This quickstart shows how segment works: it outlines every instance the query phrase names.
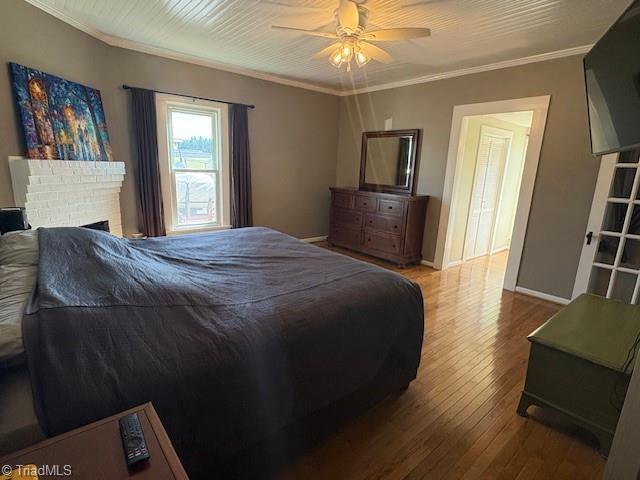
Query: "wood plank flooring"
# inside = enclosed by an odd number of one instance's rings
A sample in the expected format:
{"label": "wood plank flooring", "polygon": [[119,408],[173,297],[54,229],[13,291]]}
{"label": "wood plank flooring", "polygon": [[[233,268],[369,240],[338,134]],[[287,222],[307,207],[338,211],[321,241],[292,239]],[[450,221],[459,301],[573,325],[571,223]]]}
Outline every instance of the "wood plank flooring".
{"label": "wood plank flooring", "polygon": [[[595,441],[585,432],[564,424],[548,412],[531,406],[528,420],[516,415],[516,407],[524,380],[529,349],[526,336],[560,309],[560,305],[501,290],[507,257],[505,253],[475,260],[443,272],[422,266],[399,270],[384,262],[374,262],[400,273],[421,285],[425,302],[425,335],[421,364],[417,378],[403,394],[392,397],[354,421],[277,476],[279,480],[302,479],[404,480],[425,479],[601,479],[604,461],[594,449]],[[334,247],[334,250],[368,261],[373,260]]]}

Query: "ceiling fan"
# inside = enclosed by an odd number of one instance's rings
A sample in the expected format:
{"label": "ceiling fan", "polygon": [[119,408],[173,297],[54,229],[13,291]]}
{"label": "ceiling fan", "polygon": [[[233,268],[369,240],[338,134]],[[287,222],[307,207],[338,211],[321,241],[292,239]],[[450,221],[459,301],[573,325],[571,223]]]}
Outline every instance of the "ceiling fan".
{"label": "ceiling fan", "polygon": [[336,24],[336,32],[322,32],[284,26],[273,26],[272,28],[280,30],[301,33],[306,35],[336,40],[333,44],[317,53],[313,58],[320,58],[328,56],[331,64],[338,68],[345,64],[348,72],[351,68],[351,64],[354,59],[357,65],[361,67],[368,63],[371,59],[384,63],[390,63],[391,57],[386,51],[370,42],[381,42],[405,40],[426,37],[430,36],[430,28],[396,28],[366,31],[369,10],[352,0],[341,0],[335,12]]}

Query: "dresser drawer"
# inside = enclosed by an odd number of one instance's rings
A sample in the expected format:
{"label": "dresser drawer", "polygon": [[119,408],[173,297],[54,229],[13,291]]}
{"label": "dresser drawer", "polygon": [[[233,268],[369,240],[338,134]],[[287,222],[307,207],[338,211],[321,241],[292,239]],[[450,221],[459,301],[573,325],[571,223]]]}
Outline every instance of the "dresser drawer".
{"label": "dresser drawer", "polygon": [[363,196],[357,195],[355,199],[355,207],[360,210],[369,211],[376,211],[376,198],[369,197],[367,196]]}
{"label": "dresser drawer", "polygon": [[400,254],[400,244],[401,246],[400,236],[380,233],[369,230],[365,230],[364,235],[364,246],[368,248],[394,254]]}
{"label": "dresser drawer", "polygon": [[329,240],[333,244],[351,247],[357,247],[361,245],[362,241],[362,230],[360,229],[351,228],[341,225],[334,225],[332,228]]}
{"label": "dresser drawer", "polygon": [[335,207],[348,208],[354,208],[354,195],[349,193],[339,192],[333,192],[333,197],[332,202]]}
{"label": "dresser drawer", "polygon": [[395,216],[387,216],[375,214],[366,214],[365,219],[365,227],[392,233],[395,234],[400,234],[402,225],[402,221],[401,217]]}
{"label": "dresser drawer", "polygon": [[334,223],[339,223],[344,225],[348,227],[357,228],[362,227],[363,217],[364,213],[354,210],[345,209],[339,208],[334,208],[332,212],[333,218]]}
{"label": "dresser drawer", "polygon": [[377,212],[392,215],[402,215],[403,210],[404,202],[400,201],[382,199],[378,199],[378,205]]}

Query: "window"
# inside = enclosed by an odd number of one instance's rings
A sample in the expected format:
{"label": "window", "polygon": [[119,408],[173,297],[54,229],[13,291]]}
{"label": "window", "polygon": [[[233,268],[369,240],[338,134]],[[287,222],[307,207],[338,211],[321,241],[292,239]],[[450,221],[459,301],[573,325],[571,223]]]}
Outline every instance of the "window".
{"label": "window", "polygon": [[230,220],[229,215],[228,113],[226,104],[158,94],[156,101],[157,105],[159,156],[162,192],[167,233],[174,234],[205,230],[228,228]]}

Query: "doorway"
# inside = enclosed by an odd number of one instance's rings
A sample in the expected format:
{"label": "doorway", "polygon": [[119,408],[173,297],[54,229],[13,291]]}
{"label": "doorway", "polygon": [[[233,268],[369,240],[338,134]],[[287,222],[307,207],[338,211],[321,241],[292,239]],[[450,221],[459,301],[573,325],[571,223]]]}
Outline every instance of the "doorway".
{"label": "doorway", "polygon": [[445,269],[481,256],[494,255],[508,256],[505,263],[504,289],[515,290],[522,251],[550,98],[545,96],[458,106],[454,107],[452,126],[434,265],[437,269]]}

